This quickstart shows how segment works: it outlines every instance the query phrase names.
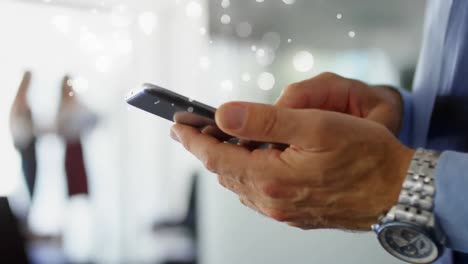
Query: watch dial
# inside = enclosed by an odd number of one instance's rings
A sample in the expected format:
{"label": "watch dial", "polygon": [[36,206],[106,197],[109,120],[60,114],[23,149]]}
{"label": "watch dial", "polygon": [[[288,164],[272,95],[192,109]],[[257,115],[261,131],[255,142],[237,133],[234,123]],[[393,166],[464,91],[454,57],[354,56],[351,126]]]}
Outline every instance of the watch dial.
{"label": "watch dial", "polygon": [[438,255],[438,250],[433,241],[424,234],[420,233],[417,229],[413,229],[405,226],[390,226],[383,229],[379,235],[379,239],[382,245],[393,255],[403,260],[414,263],[428,263],[434,261]]}

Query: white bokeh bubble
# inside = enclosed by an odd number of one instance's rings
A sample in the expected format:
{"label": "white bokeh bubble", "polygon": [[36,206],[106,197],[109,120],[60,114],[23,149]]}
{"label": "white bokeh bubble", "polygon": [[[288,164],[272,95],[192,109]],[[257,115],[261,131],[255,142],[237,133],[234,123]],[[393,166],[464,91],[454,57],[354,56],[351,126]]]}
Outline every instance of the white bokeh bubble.
{"label": "white bokeh bubble", "polygon": [[262,48],[257,50],[256,51],[256,56],[259,57],[264,57],[266,53],[264,49]]}
{"label": "white bokeh bubble", "polygon": [[247,82],[249,82],[251,80],[251,76],[248,72],[244,72],[241,77],[242,81]]}
{"label": "white bokeh bubble", "polygon": [[295,0],[283,0],[284,3],[288,5],[291,5],[295,3]]}
{"label": "white bokeh bubble", "polygon": [[97,58],[95,64],[96,71],[102,73],[106,73],[110,71],[111,69],[112,64],[112,60],[110,57],[102,55]]}
{"label": "white bokeh bubble", "polygon": [[104,45],[101,39],[99,39],[97,35],[94,33],[90,32],[87,28],[83,27],[80,29],[79,45],[82,51],[91,53],[103,50],[104,49]]}
{"label": "white bokeh bubble", "polygon": [[272,49],[268,48],[258,48],[256,52],[256,60],[258,64],[262,66],[266,66],[271,65],[274,61],[276,57],[275,53]]}
{"label": "white bokeh bubble", "polygon": [[230,0],[222,0],[221,4],[222,8],[226,8],[225,9],[229,7],[230,5]]}
{"label": "white bokeh bubble", "polygon": [[221,89],[224,91],[232,91],[234,86],[232,81],[230,80],[223,80],[220,85]]}
{"label": "white bokeh bubble", "polygon": [[268,32],[263,35],[262,40],[263,45],[267,46],[273,49],[273,50],[277,50],[280,46],[281,42],[281,38],[279,34],[275,32]]}
{"label": "white bokeh bubble", "polygon": [[80,76],[70,80],[72,85],[70,85],[75,92],[78,93],[83,93],[89,90],[89,83],[88,79],[81,76]]}
{"label": "white bokeh bubble", "polygon": [[245,38],[250,36],[252,32],[252,27],[250,23],[246,22],[242,22],[237,25],[236,30],[237,35],[242,38]]}
{"label": "white bokeh bubble", "polygon": [[340,13],[339,12],[336,16],[336,17],[338,20],[342,19],[343,15]]}
{"label": "white bokeh bubble", "polygon": [[310,52],[306,51],[301,51],[297,53],[296,54],[293,59],[293,64],[295,69],[300,72],[307,72],[311,70],[314,66],[314,58],[312,54]]}
{"label": "white bokeh bubble", "polygon": [[157,25],[157,17],[155,13],[151,12],[144,12],[139,15],[138,16],[138,24],[140,29],[143,33],[147,35],[151,35],[156,27]]}
{"label": "white bokeh bubble", "polygon": [[207,31],[208,30],[204,27],[201,27],[199,30],[200,34],[202,35],[206,35]]}
{"label": "white bokeh bubble", "polygon": [[71,26],[71,19],[69,16],[63,15],[56,15],[51,18],[51,23],[55,26],[56,30],[60,32],[65,34],[70,32]]}
{"label": "white bokeh bubble", "polygon": [[201,17],[202,13],[202,6],[196,1],[189,1],[191,2],[187,3],[185,10],[187,16],[191,18],[197,18]]}
{"label": "white bokeh bubble", "polygon": [[266,91],[271,90],[274,86],[276,81],[274,75],[268,72],[264,72],[260,74],[257,79],[257,84],[260,89]]}
{"label": "white bokeh bubble", "polygon": [[229,15],[225,14],[223,14],[220,18],[220,20],[222,24],[226,25],[231,23],[231,17]]}
{"label": "white bokeh bubble", "polygon": [[256,0],[256,2],[260,2],[258,3],[264,2],[264,0]]}
{"label": "white bokeh bubble", "polygon": [[210,68],[211,64],[211,63],[210,59],[206,56],[202,56],[199,61],[200,67],[204,70],[208,70]]}
{"label": "white bokeh bubble", "polygon": [[255,52],[257,51],[257,46],[256,45],[252,45],[251,48],[252,51]]}
{"label": "white bokeh bubble", "polygon": [[355,31],[350,31],[349,30],[348,35],[350,38],[355,38],[356,34]]}

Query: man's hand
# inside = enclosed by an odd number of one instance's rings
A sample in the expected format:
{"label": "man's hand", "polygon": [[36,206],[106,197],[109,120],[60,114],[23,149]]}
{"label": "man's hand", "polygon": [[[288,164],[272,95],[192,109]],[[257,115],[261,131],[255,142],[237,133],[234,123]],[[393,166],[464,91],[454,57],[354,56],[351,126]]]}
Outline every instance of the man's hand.
{"label": "man's hand", "polygon": [[336,228],[356,230],[368,230],[378,217],[396,203],[407,168],[414,151],[401,145],[394,136],[399,134],[402,112],[401,96],[389,87],[371,87],[361,82],[326,73],[288,87],[274,106],[245,103],[231,103],[223,105],[217,112],[216,119],[218,126],[226,133],[247,140],[288,144],[285,150],[272,149],[251,151],[243,147],[226,144],[186,126],[175,124],[171,134],[204,163],[209,170],[217,174],[221,184],[239,195],[244,204],[272,218],[303,229],[320,228]]}
{"label": "man's hand", "polygon": [[301,109],[319,109],[340,112],[375,121],[384,125],[394,134],[398,136],[400,129],[403,111],[402,103],[400,94],[392,88],[384,86],[370,86],[360,81],[344,78],[332,73],[323,73],[314,78],[293,84],[287,87],[283,93],[277,101],[275,105],[281,107]]}
{"label": "man's hand", "polygon": [[398,125],[392,126],[399,122],[387,117],[374,107],[363,107],[372,102],[364,100],[367,96],[352,99],[354,93],[360,95],[360,88],[350,87],[346,102],[333,100],[334,88],[330,88],[327,96],[302,96],[297,92],[301,86],[292,87],[279,101],[278,105],[299,108],[315,107],[334,111],[326,111],[314,109],[297,109],[259,104],[234,102],[226,104],[219,108],[216,114],[217,125],[226,133],[241,138],[255,141],[281,143],[289,145],[285,150],[271,149],[251,151],[243,147],[224,143],[193,128],[178,124],[171,129],[172,137],[181,142],[185,148],[203,162],[206,168],[217,174],[220,183],[237,194],[244,204],[272,218],[303,229],[324,228],[335,228],[355,230],[368,230],[373,223],[377,222],[378,217],[389,209],[396,203],[407,168],[414,151],[400,144],[388,128],[396,133]]}

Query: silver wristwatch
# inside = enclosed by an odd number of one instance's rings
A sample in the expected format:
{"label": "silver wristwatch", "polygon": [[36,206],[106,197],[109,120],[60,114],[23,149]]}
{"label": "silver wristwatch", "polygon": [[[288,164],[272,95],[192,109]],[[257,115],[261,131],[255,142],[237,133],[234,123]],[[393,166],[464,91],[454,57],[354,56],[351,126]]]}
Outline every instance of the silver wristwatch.
{"label": "silver wristwatch", "polygon": [[392,207],[388,213],[380,218],[378,224],[372,226],[372,228],[377,234],[378,239],[381,245],[392,255],[406,262],[419,264],[424,263],[431,263],[441,256],[444,248],[443,246],[444,240],[441,235],[437,233],[435,226],[435,218],[433,212],[435,189],[434,174],[439,156],[439,152],[421,149],[418,149],[412,159],[399,198],[398,204]]}

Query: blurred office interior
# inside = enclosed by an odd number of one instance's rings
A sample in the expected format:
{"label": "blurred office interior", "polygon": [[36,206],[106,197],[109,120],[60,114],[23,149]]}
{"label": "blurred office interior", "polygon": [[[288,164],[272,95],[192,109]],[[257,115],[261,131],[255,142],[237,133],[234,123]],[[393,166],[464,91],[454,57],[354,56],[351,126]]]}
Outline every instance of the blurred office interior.
{"label": "blurred office interior", "polygon": [[[242,206],[236,196],[218,186],[215,176],[205,171],[199,163],[169,138],[170,123],[127,106],[124,100],[127,94],[146,82],[154,83],[215,107],[227,101],[238,100],[273,103],[287,84],[312,77],[324,71],[329,71],[375,84],[387,84],[409,89],[420,48],[425,0],[135,0],[0,0],[0,86],[0,153],[2,168],[0,175],[0,196],[6,197],[26,241],[28,258],[35,263],[238,263],[397,263],[379,245],[373,234],[356,234],[331,230],[303,231],[272,221]],[[70,76],[68,96],[73,97],[98,119],[93,128],[81,135],[87,190],[71,196],[66,169],[66,142],[56,131],[65,76]],[[21,156],[14,146],[9,126],[10,112],[25,71],[32,72],[26,96],[34,124],[37,170],[33,197],[29,192],[22,168]]]}

